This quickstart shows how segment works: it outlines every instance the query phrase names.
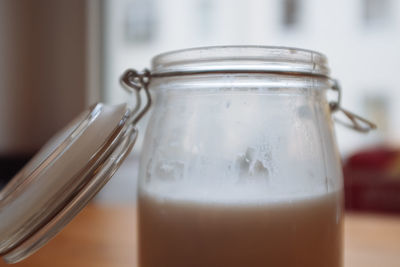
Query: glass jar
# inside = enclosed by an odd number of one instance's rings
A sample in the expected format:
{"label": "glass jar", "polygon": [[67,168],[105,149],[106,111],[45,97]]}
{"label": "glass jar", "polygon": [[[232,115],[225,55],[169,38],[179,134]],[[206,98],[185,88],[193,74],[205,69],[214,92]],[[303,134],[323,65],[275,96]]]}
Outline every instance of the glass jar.
{"label": "glass jar", "polygon": [[327,91],[333,87],[325,55],[307,50],[276,47],[210,47],[183,50],[162,54],[154,58],[152,64],[152,79],[148,89],[154,94],[153,110],[145,136],[140,165],[138,195],[139,245],[139,267],[192,267],[251,266],[342,267],[343,184],[341,166],[331,116],[334,105],[327,103]]}

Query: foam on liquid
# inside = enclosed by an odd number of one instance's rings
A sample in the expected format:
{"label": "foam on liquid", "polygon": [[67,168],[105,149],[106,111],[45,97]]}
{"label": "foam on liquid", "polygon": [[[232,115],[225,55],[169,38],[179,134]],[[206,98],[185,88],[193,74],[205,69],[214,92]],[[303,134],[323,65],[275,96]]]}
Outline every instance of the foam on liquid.
{"label": "foam on liquid", "polygon": [[161,197],[153,193],[142,193],[139,197],[139,267],[281,267],[342,267],[342,192],[336,192],[323,195],[276,201],[255,201],[239,203],[231,202],[199,201],[195,199],[187,200],[165,196]]}

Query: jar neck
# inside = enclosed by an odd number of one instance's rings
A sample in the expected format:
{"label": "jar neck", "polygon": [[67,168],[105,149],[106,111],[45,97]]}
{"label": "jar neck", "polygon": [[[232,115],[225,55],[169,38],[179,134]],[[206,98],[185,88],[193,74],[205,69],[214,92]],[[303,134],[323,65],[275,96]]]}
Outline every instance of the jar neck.
{"label": "jar neck", "polygon": [[287,92],[298,93],[305,90],[320,91],[324,91],[332,87],[332,81],[327,77],[319,75],[306,75],[294,73],[289,74],[287,73],[249,72],[237,73],[224,73],[214,72],[212,73],[201,73],[181,75],[164,75],[152,77],[150,87],[152,91],[174,90],[175,91],[182,90],[186,91],[211,90],[215,92],[232,91],[249,91],[266,90],[278,93]]}

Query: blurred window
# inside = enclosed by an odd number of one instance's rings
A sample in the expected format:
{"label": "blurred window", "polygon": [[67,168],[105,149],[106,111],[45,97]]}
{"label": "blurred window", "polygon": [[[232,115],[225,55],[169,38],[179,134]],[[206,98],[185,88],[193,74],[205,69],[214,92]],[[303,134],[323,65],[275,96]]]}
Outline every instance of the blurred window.
{"label": "blurred window", "polygon": [[385,88],[374,88],[373,93],[370,92],[365,94],[363,97],[363,108],[365,111],[365,113],[370,120],[379,123],[379,127],[378,132],[379,134],[383,135],[383,138],[387,138],[391,131],[390,126],[390,107],[391,109],[390,96],[386,92]]}
{"label": "blurred window", "polygon": [[301,19],[300,16],[301,16],[300,12],[301,4],[301,0],[283,0],[282,2],[281,0],[282,6],[282,23],[285,28],[294,28],[299,24]]}
{"label": "blurred window", "polygon": [[153,40],[155,31],[155,21],[154,2],[151,0],[135,0],[127,2],[125,13],[125,19],[124,23],[125,33],[125,38],[128,43],[147,43]]}
{"label": "blurred window", "polygon": [[362,12],[364,24],[368,27],[375,26],[381,26],[388,25],[390,21],[391,17],[392,0],[363,0],[363,3]]}
{"label": "blurred window", "polygon": [[198,28],[200,36],[208,39],[212,33],[214,27],[213,22],[213,15],[215,7],[212,0],[199,0],[197,4],[197,11],[199,12],[196,12],[198,17]]}

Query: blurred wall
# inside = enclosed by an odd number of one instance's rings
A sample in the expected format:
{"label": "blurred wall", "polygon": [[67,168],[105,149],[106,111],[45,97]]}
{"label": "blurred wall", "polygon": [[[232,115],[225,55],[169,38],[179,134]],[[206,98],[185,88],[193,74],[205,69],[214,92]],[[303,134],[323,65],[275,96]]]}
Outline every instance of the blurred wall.
{"label": "blurred wall", "polygon": [[38,149],[51,135],[84,109],[86,102],[86,42],[86,1],[76,0],[63,1],[59,0],[0,0],[0,154],[28,154]]}

